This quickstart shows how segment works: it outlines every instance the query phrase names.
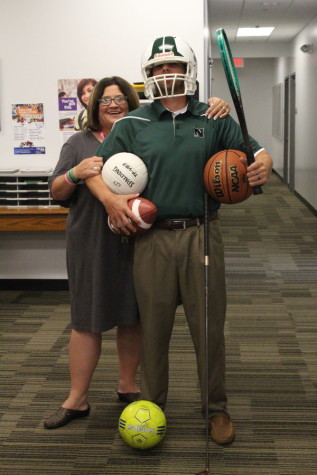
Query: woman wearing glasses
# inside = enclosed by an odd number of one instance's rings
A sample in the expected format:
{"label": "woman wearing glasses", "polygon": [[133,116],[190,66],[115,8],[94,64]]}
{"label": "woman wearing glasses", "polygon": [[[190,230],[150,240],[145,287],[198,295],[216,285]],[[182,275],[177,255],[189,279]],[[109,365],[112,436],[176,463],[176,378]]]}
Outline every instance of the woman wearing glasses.
{"label": "woman wearing glasses", "polygon": [[[84,180],[101,172],[103,163],[101,158],[94,155],[100,143],[106,138],[115,122],[140,105],[138,96],[133,87],[125,80],[116,76],[100,80],[94,88],[89,100],[87,122],[85,130],[78,132],[69,138],[62,148],[59,160],[50,181],[52,197],[61,205],[69,208],[67,223],[67,266],[71,303],[71,331],[69,347],[70,393],[58,411],[48,418],[44,424],[45,428],[52,429],[68,424],[73,419],[88,416],[90,409],[88,401],[88,392],[91,380],[101,353],[102,333],[117,326],[117,347],[119,363],[119,377],[117,395],[120,402],[130,403],[140,398],[140,392],[135,378],[140,359],[141,345],[141,335],[132,277],[132,263],[133,241],[124,239],[110,231],[104,207],[90,192],[85,185]],[[229,106],[220,99],[213,98],[214,106],[206,111],[216,119],[223,113],[223,105]]]}

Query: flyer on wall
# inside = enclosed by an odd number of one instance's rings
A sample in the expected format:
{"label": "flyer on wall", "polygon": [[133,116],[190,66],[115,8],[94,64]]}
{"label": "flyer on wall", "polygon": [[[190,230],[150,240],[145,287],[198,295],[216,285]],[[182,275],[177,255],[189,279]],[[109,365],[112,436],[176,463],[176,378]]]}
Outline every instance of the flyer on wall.
{"label": "flyer on wall", "polygon": [[58,80],[58,99],[59,121],[59,128],[61,135],[61,143],[66,142],[69,137],[77,131],[82,130],[86,121],[86,113],[89,97],[97,81],[92,78],[85,78],[83,79],[62,79]]}
{"label": "flyer on wall", "polygon": [[38,103],[36,104],[12,104],[12,119],[13,127],[14,149],[14,155],[22,155],[45,154],[44,127],[44,120],[43,103]]}

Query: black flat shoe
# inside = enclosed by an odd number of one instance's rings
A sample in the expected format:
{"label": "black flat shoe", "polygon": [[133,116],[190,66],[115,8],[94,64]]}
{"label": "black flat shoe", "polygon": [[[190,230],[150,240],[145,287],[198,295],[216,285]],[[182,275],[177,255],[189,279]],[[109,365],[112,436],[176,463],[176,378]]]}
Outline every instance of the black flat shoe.
{"label": "black flat shoe", "polygon": [[120,402],[131,403],[140,400],[141,394],[140,392],[132,393],[121,393],[117,392],[118,398],[118,399]]}
{"label": "black flat shoe", "polygon": [[70,422],[74,419],[78,418],[82,418],[88,416],[90,411],[90,406],[85,410],[77,410],[69,409],[61,407],[58,411],[48,418],[44,423],[44,427],[47,429],[52,429],[62,427]]}

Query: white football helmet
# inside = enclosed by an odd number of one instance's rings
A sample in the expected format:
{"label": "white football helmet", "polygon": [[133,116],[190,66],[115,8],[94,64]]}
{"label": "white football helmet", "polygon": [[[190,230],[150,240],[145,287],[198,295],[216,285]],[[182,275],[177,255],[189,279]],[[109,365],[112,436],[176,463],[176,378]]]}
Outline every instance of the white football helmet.
{"label": "white football helmet", "polygon": [[[196,89],[197,63],[195,54],[187,42],[180,38],[170,36],[166,36],[155,39],[146,49],[143,54],[141,67],[145,86],[144,94],[148,99],[152,100],[170,97],[189,95],[193,95]],[[152,70],[154,66],[166,63],[177,63],[175,62],[183,63],[186,67],[184,74],[173,74],[152,76]],[[175,83],[179,80],[183,81],[184,87],[182,92],[175,92]],[[167,87],[166,79],[173,80],[172,85]]]}

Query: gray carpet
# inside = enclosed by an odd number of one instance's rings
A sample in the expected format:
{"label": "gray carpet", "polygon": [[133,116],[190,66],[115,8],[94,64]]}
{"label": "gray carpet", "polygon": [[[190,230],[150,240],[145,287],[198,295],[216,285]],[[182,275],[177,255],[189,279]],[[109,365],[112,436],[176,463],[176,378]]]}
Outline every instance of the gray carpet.
{"label": "gray carpet", "polygon": [[[262,196],[251,198],[243,204],[222,207],[221,220],[226,249],[228,308],[226,328],[227,348],[227,386],[230,411],[236,426],[237,436],[233,446],[224,448],[209,442],[210,474],[317,474],[317,218],[273,175]],[[166,414],[168,427],[167,434],[162,444],[148,451],[136,451],[125,445],[117,431],[118,418],[123,408],[116,400],[117,363],[114,330],[105,334],[101,360],[95,373],[90,395],[91,414],[87,419],[74,421],[66,427],[53,431],[44,430],[43,421],[63,401],[68,391],[67,347],[69,334],[69,304],[67,291],[1,291],[0,322],[1,327],[0,346],[0,474],[33,474],[182,475],[193,474],[205,468],[205,442],[204,421],[200,414],[199,397],[193,351],[182,308],[178,309],[170,353],[171,364],[170,389]]]}

